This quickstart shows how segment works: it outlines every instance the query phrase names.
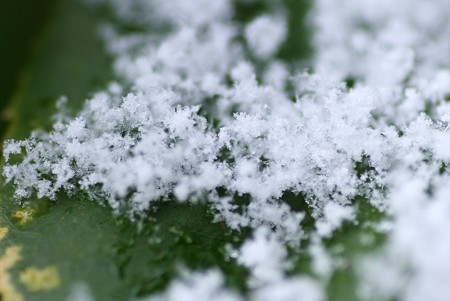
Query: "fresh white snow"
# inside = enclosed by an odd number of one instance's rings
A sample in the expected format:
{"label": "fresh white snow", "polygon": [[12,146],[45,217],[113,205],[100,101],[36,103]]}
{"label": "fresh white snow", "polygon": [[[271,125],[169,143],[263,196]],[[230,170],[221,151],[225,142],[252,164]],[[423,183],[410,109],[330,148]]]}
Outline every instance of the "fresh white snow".
{"label": "fresh white snow", "polygon": [[[51,133],[38,131],[25,141],[7,141],[4,147],[5,165],[3,175],[16,186],[15,196],[20,200],[36,192],[38,197],[54,198],[58,189],[73,192],[83,190],[96,199],[106,200],[114,210],[127,213],[132,217],[143,215],[155,200],[174,196],[175,202],[206,198],[216,214],[216,219],[225,221],[230,228],[253,227],[255,231],[238,252],[236,261],[250,270],[250,300],[293,301],[325,301],[325,287],[336,263],[321,243],[346,221],[356,222],[356,207],[351,204],[356,197],[363,197],[389,217],[388,241],[381,249],[360,259],[358,269],[361,297],[372,298],[376,295],[408,301],[424,300],[443,301],[450,299],[450,175],[447,167],[450,162],[450,102],[450,0],[367,0],[315,1],[310,15],[315,53],[309,64],[312,71],[305,71],[278,59],[277,52],[287,36],[287,14],[281,7],[257,17],[245,25],[233,20],[233,2],[229,0],[200,1],[172,0],[109,1],[120,20],[148,28],[143,34],[123,36],[110,25],[102,30],[109,49],[116,57],[115,70],[121,80],[87,101],[82,111],[75,118],[59,113]],[[218,270],[188,274],[173,282],[166,292],[147,300],[243,300],[239,294],[227,288]],[[310,251],[317,277],[305,275],[289,276],[288,248],[300,248],[305,234],[300,224],[306,213],[293,211],[283,199],[284,191],[305,195],[317,224]],[[241,213],[233,202],[234,194],[250,195],[250,203]],[[8,163],[11,155],[24,154],[20,163]],[[167,24],[172,30],[163,34],[153,29]],[[365,162],[367,168],[361,172],[356,169],[356,162]],[[217,188],[225,188],[227,196],[219,196]],[[353,88],[344,84],[351,79],[355,82]],[[58,106],[64,110],[63,98]]]}

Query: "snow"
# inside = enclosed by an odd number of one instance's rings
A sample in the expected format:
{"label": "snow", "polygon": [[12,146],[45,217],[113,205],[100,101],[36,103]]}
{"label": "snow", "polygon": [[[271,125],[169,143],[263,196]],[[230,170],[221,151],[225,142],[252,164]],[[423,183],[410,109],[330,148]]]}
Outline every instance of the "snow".
{"label": "snow", "polygon": [[167,291],[159,295],[143,299],[140,300],[145,301],[175,301],[179,300],[194,301],[207,301],[211,300],[224,301],[239,301],[244,300],[234,292],[225,288],[224,278],[220,272],[216,270],[210,270],[202,273],[186,273],[183,278],[174,282],[168,287]]}
{"label": "snow", "polygon": [[[361,259],[357,267],[362,295],[378,294],[382,297],[410,301],[420,300],[443,301],[449,299],[450,266],[447,259],[450,249],[449,173],[450,69],[450,1],[444,0],[381,0],[316,0],[310,18],[316,30],[312,39],[317,53],[310,62],[313,72],[306,72],[278,59],[276,55],[287,36],[287,20],[282,10],[266,12],[244,25],[233,19],[232,0],[199,1],[117,0],[110,3],[121,21],[147,28],[141,35],[122,35],[112,27],[105,27],[103,33],[109,50],[116,58],[114,67],[120,82],[116,82],[87,101],[82,111],[74,118],[64,113],[65,98],[60,100],[53,130],[48,133],[38,131],[25,141],[7,141],[4,147],[5,166],[2,175],[16,186],[15,197],[21,199],[32,196],[55,198],[57,191],[86,191],[93,199],[106,200],[115,211],[128,213],[130,217],[143,216],[155,200],[187,201],[206,198],[218,221],[223,221],[232,229],[253,228],[253,236],[244,242],[235,260],[250,271],[250,300],[294,300],[317,301],[326,299],[324,288],[335,267],[323,244],[345,221],[357,223],[357,209],[353,204],[355,197],[362,197],[383,212],[387,242],[382,249]],[[212,270],[190,274],[174,281],[165,292],[147,300],[242,300],[239,294],[228,289],[220,272]],[[308,251],[313,259],[313,269],[319,279],[306,275],[289,276],[288,248],[300,249],[304,239],[311,239]],[[304,196],[315,221],[315,231],[308,237],[301,225],[306,213],[294,211],[283,198],[285,191]],[[241,209],[233,200],[234,195],[249,196],[249,204]],[[160,34],[152,29],[166,26],[170,29]],[[368,166],[363,171],[357,170],[356,165],[363,162]],[[217,194],[218,188],[226,188],[225,196]]]}
{"label": "snow", "polygon": [[259,17],[251,22],[245,29],[245,36],[250,48],[256,57],[263,59],[266,59],[274,55],[280,45],[284,41],[286,34],[286,26],[283,18],[279,17],[273,17],[264,15]]}

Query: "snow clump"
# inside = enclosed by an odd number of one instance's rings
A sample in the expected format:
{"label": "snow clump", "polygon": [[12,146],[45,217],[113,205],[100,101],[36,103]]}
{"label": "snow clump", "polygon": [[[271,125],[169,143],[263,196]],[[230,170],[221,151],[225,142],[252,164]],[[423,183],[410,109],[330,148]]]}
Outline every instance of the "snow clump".
{"label": "snow clump", "polygon": [[[450,250],[449,170],[450,120],[450,0],[413,0],[315,1],[309,18],[315,29],[313,42],[316,52],[309,64],[314,72],[307,72],[278,57],[277,52],[288,36],[287,12],[280,9],[260,14],[245,25],[234,19],[234,2],[230,0],[200,1],[117,0],[110,2],[120,20],[145,28],[140,35],[122,35],[113,27],[104,27],[103,32],[109,51],[115,55],[115,71],[121,82],[87,100],[82,111],[75,117],[59,114],[51,132],[35,131],[28,140],[5,142],[4,153],[6,165],[2,171],[7,181],[14,182],[16,199],[23,199],[33,195],[54,199],[60,189],[69,193],[84,191],[94,199],[105,201],[117,212],[126,212],[132,217],[143,216],[156,200],[188,201],[200,198],[207,199],[218,220],[223,220],[231,229],[254,228],[253,237],[243,243],[236,260],[250,271],[250,300],[292,300],[319,301],[325,299],[325,286],[336,264],[321,244],[346,222],[358,223],[356,200],[363,200],[379,210],[391,223],[386,243],[378,253],[368,255],[359,261],[361,297],[372,297],[376,293],[383,297],[408,301],[423,300],[444,301],[450,298],[450,265],[446,264]],[[176,280],[164,293],[148,300],[243,300],[238,294],[226,288],[220,272],[212,270]],[[311,239],[310,251],[316,276],[288,276],[290,270],[288,250],[301,248],[304,239]],[[309,213],[315,222],[315,232],[307,234],[301,224]],[[234,196],[249,196],[249,204],[242,208],[234,202]],[[288,203],[287,192],[296,195],[297,204]],[[293,209],[303,205],[311,209],[310,213]],[[19,163],[11,159],[17,154],[24,155]]]}

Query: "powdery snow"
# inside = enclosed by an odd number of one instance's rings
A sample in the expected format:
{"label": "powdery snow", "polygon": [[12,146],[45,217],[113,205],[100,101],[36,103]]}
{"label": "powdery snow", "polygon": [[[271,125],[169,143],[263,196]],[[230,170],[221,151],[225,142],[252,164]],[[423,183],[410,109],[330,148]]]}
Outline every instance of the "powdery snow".
{"label": "powdery snow", "polygon": [[[235,260],[250,271],[250,300],[293,300],[316,301],[325,300],[325,288],[334,268],[333,260],[322,244],[345,221],[356,222],[355,198],[362,197],[383,212],[391,224],[386,245],[380,250],[360,259],[358,266],[361,297],[372,298],[375,293],[382,297],[410,301],[420,300],[443,301],[450,299],[450,268],[447,257],[450,251],[449,177],[447,168],[450,159],[448,123],[450,119],[450,0],[412,0],[390,1],[369,0],[315,1],[310,19],[316,29],[313,40],[316,52],[310,64],[314,73],[298,70],[277,58],[275,54],[287,37],[286,13],[281,8],[258,16],[245,25],[233,20],[233,2],[229,0],[212,1],[152,0],[117,1],[110,2],[120,20],[147,28],[142,34],[123,36],[111,26],[102,29],[108,48],[116,56],[115,71],[121,80],[87,101],[82,111],[75,117],[65,116],[63,98],[52,132],[37,131],[27,140],[5,142],[3,176],[15,185],[17,200],[31,196],[55,198],[57,191],[84,191],[99,201],[106,200],[115,211],[142,217],[155,200],[185,201],[206,198],[219,220],[224,220],[231,229],[250,227],[255,229],[252,237],[243,243]],[[243,300],[240,295],[226,287],[220,271],[212,270],[186,275],[173,282],[165,292],[147,300]],[[304,196],[316,222],[309,249],[316,277],[305,275],[289,276],[288,248],[302,249],[302,239],[308,238],[301,226],[306,213],[294,211],[284,198],[285,191]],[[233,195],[248,195],[251,202],[244,208],[237,208]],[[162,26],[171,27],[164,35],[154,29]],[[9,159],[18,154],[24,154],[19,164]],[[226,190],[225,196],[218,193],[218,188]]]}

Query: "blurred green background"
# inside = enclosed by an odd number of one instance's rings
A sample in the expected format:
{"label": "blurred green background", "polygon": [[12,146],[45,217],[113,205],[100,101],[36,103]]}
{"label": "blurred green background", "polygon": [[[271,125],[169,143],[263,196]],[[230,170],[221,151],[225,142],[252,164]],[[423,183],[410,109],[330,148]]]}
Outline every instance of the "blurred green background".
{"label": "blurred green background", "polygon": [[38,1],[28,0],[4,0],[0,2],[0,18],[1,22],[0,31],[0,105],[1,109],[0,122],[0,131],[2,137],[8,122],[9,115],[6,109],[19,83],[23,70],[39,46],[39,36],[54,11],[56,5],[59,0],[42,0]]}

